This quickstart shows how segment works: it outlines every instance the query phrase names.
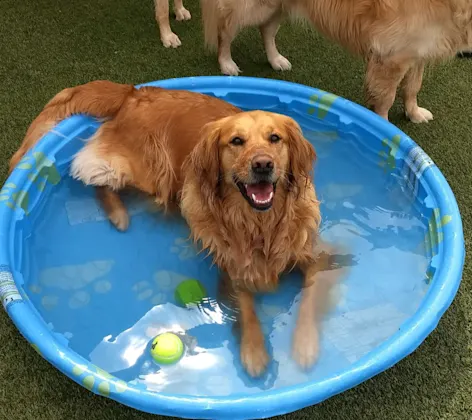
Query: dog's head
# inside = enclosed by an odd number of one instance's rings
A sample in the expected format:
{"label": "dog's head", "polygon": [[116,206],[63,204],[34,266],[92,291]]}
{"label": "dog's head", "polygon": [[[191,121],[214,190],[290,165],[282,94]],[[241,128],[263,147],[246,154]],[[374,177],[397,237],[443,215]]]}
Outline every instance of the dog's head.
{"label": "dog's head", "polygon": [[261,211],[270,210],[278,187],[291,191],[299,192],[302,185],[307,183],[311,174],[316,156],[313,146],[304,138],[300,126],[291,118],[275,113],[260,111],[244,112],[209,123],[204,127],[202,139],[193,150],[190,159],[190,163],[201,184],[203,194],[210,198],[215,198],[223,183],[238,190],[252,208]]}

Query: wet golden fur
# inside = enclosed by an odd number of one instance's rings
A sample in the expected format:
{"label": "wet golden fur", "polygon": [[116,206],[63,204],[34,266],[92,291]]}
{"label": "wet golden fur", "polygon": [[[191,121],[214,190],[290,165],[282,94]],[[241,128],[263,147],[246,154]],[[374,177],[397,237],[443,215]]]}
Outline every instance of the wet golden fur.
{"label": "wet golden fur", "polygon": [[[324,266],[323,259],[318,260],[315,251],[320,220],[319,205],[311,178],[316,153],[294,120],[282,115],[260,111],[245,112],[219,99],[196,93],[149,87],[139,89],[106,81],[96,81],[77,87],[63,90],[50,101],[31,125],[20,148],[11,159],[10,169],[14,168],[25,153],[58,121],[73,114],[84,113],[106,119],[98,131],[74,158],[71,167],[71,176],[97,188],[97,195],[113,224],[120,230],[126,230],[130,219],[117,191],[127,187],[134,187],[154,197],[157,204],[165,208],[178,200],[183,215],[189,225],[193,239],[212,255],[215,262],[230,278],[240,308],[242,331],[241,354],[242,362],[251,375],[260,375],[268,361],[263,335],[256,316],[252,297],[254,292],[276,290],[280,273],[297,265],[305,274],[305,284],[297,329],[294,338],[294,357],[303,366],[309,366],[316,360],[318,345],[316,300],[325,301],[323,286],[312,280]],[[234,176],[249,183],[251,162],[259,155],[270,157],[274,163],[274,176],[278,179],[272,208],[265,212],[254,211],[235,185]],[[236,136],[246,139],[244,144],[236,146],[230,141]],[[274,132],[282,139],[276,143],[268,140]]]}
{"label": "wet golden fur", "polygon": [[[197,146],[198,150],[187,163],[185,171],[187,176],[183,187],[181,206],[183,215],[192,227],[194,238],[203,241],[203,247],[213,253],[215,262],[229,273],[231,278],[244,283],[245,287],[252,291],[272,290],[276,287],[279,275],[290,262],[310,263],[313,256],[314,239],[320,219],[316,196],[310,178],[315,155],[312,147],[303,137],[299,127],[292,119],[259,111],[226,118],[210,125],[202,140]],[[265,212],[256,212],[247,205],[242,205],[241,193],[233,186],[232,173],[243,179],[247,179],[250,159],[258,153],[269,154],[274,160],[280,181],[271,211]],[[229,146],[229,142],[236,135],[248,140],[243,150]],[[277,131],[286,142],[271,145],[267,140],[271,132]]]}
{"label": "wet golden fur", "polygon": [[[259,26],[269,63],[277,70],[289,70],[292,64],[277,50],[275,39],[280,24],[286,15],[306,20],[322,33],[354,53],[363,56],[367,63],[365,86],[367,103],[381,116],[388,119],[388,112],[395,99],[397,88],[400,88],[406,115],[414,122],[427,122],[433,118],[431,112],[417,105],[417,95],[421,87],[424,67],[427,62],[451,58],[458,52],[472,47],[472,0],[201,0],[206,46],[218,49],[218,59],[222,73],[236,76],[240,71],[231,56],[231,43],[241,28],[248,26]],[[167,0],[156,0],[156,4],[169,2]],[[168,20],[168,14],[160,18]]]}

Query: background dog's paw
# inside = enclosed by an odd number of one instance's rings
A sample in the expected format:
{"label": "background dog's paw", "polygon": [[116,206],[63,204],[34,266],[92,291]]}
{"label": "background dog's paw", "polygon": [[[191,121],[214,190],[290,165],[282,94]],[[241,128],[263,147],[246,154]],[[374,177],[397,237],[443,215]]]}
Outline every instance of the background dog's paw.
{"label": "background dog's paw", "polygon": [[224,60],[220,61],[220,68],[222,73],[229,76],[237,76],[241,71],[237,65],[233,60]]}
{"label": "background dog's paw", "polygon": [[255,335],[252,337],[244,338],[241,343],[241,362],[248,373],[253,377],[258,377],[264,372],[269,361],[269,357],[265,348],[262,334],[261,333],[259,338]]}
{"label": "background dog's paw", "polygon": [[182,7],[182,8],[175,10],[175,14],[177,22],[178,21],[184,21],[189,20],[191,19],[191,15],[189,11],[186,8]]}
{"label": "background dog's paw", "polygon": [[161,40],[165,48],[170,48],[168,47],[176,48],[180,46],[181,46],[181,42],[178,36],[175,34],[171,32],[171,33],[164,35],[161,36]]}
{"label": "background dog's paw", "polygon": [[286,71],[291,70],[292,66],[289,60],[287,59],[283,56],[279,54],[279,55],[274,58],[270,59],[269,61],[273,69],[277,71]]}
{"label": "background dog's paw", "polygon": [[304,369],[309,369],[317,360],[319,353],[319,337],[318,330],[315,324],[302,323],[304,325],[297,325],[293,341],[292,354],[293,359],[297,362],[298,365]]}
{"label": "background dog's paw", "polygon": [[416,123],[421,123],[428,122],[432,120],[433,120],[433,114],[428,110],[424,108],[418,107],[415,108],[415,109],[409,112],[406,112],[406,116],[410,119],[411,122]]}

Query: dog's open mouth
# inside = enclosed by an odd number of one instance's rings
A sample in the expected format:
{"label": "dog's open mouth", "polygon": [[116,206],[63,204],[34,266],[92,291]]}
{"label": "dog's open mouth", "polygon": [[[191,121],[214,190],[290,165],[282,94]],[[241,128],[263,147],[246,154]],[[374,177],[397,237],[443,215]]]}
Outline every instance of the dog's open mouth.
{"label": "dog's open mouth", "polygon": [[240,190],[242,195],[249,203],[254,209],[262,211],[268,210],[272,207],[276,186],[276,184],[264,181],[250,184],[246,184],[242,182],[237,182],[237,185]]}

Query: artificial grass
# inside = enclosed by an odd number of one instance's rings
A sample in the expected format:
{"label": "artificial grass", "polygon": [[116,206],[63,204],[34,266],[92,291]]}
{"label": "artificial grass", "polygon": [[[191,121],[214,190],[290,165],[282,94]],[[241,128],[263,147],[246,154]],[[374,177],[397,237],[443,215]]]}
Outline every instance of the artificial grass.
{"label": "artificial grass", "polygon": [[[151,0],[130,0],[119,2],[111,0],[43,0],[39,2],[0,0],[0,182],[5,179],[9,157],[20,143],[27,127],[48,100],[61,89],[96,79],[104,79],[135,84],[164,78],[218,74],[217,57],[204,53],[198,1],[186,1],[193,16],[192,22],[171,24],[184,44],[177,50],[165,50],[160,43]],[[394,367],[361,385],[316,406],[279,418],[284,419],[380,420],[472,419],[472,265],[467,260],[461,287],[455,300],[437,328],[418,350]],[[4,311],[0,311],[0,419],[95,420],[155,419],[160,417],[138,412],[101,397],[95,396],[74,383],[46,362],[25,342]],[[392,111],[391,120],[418,142],[434,160],[449,181],[459,203],[463,219],[467,252],[471,251],[472,213],[472,125],[472,60],[457,59],[428,70],[420,98],[421,104],[434,112],[435,121],[424,125],[415,125],[405,120],[398,105]],[[292,61],[293,71],[281,74],[274,72],[267,64],[257,29],[247,30],[234,43],[234,57],[246,75],[290,80],[324,89],[362,104],[363,63],[308,29],[286,24],[278,36],[279,49]]]}

